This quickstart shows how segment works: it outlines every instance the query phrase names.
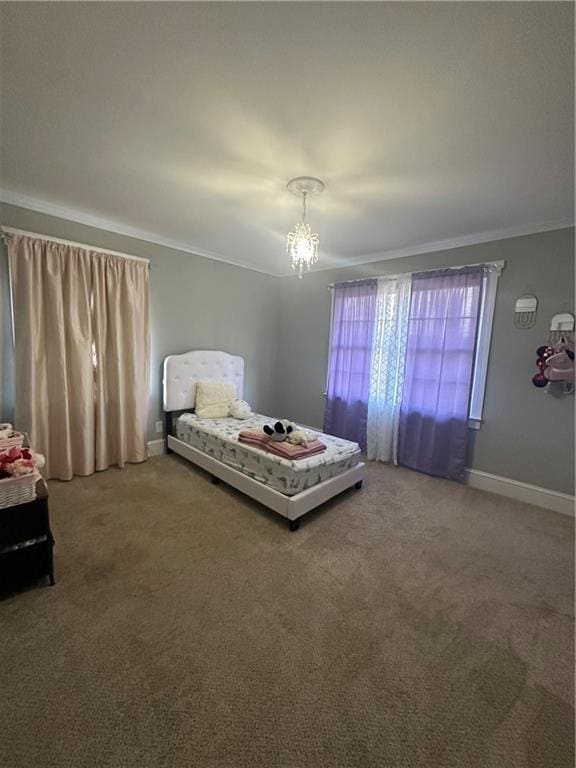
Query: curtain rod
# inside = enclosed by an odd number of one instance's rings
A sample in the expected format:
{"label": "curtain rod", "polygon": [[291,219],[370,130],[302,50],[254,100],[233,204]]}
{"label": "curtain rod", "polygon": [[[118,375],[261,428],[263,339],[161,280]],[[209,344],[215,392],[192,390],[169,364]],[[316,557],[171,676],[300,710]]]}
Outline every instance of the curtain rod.
{"label": "curtain rod", "polygon": [[496,271],[501,272],[505,265],[505,259],[498,261],[480,262],[476,263],[445,267],[437,267],[429,269],[416,270],[408,272],[374,276],[368,276],[346,281],[340,281],[328,284],[328,289],[332,290],[336,284],[362,282],[369,280],[387,279],[391,280],[422,273],[439,271],[456,270],[468,267],[480,266],[487,267],[492,267]]}
{"label": "curtain rod", "polygon": [[2,232],[8,235],[18,235],[25,236],[79,248],[126,259],[138,261],[146,263],[150,266],[150,261],[144,258],[131,255],[82,243],[75,242],[38,233],[26,231],[11,227],[5,226],[1,226]]}

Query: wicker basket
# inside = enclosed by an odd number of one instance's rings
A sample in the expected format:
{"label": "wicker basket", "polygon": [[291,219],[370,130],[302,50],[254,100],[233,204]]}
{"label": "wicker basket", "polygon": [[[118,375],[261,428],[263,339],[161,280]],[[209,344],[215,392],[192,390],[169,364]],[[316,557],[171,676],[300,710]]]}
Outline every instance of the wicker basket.
{"label": "wicker basket", "polygon": [[24,435],[16,432],[12,437],[8,438],[4,438],[0,439],[0,451],[15,447],[19,448],[22,447],[24,440]]}
{"label": "wicker basket", "polygon": [[41,477],[40,472],[36,472],[22,476],[0,479],[0,508],[5,508],[33,501],[36,497],[36,483]]}

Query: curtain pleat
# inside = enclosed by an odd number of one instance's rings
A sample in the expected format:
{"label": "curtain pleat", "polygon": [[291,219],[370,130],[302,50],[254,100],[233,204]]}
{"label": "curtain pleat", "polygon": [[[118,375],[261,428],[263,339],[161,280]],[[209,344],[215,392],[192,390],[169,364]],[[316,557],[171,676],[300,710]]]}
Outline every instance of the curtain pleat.
{"label": "curtain pleat", "polygon": [[16,385],[15,418],[17,428],[28,433],[33,447],[46,456],[46,477],[68,480],[74,475],[87,475],[94,471],[94,440],[93,371],[90,349],[92,337],[92,319],[90,309],[91,259],[87,251],[37,239],[13,235],[8,241],[14,312]]}
{"label": "curtain pleat", "polygon": [[114,257],[103,256],[94,261],[94,299],[96,378],[96,469],[103,469],[113,464],[123,467],[126,462],[137,462],[145,460],[147,455],[146,431],[147,427],[149,380],[149,309],[148,268],[145,263]]}

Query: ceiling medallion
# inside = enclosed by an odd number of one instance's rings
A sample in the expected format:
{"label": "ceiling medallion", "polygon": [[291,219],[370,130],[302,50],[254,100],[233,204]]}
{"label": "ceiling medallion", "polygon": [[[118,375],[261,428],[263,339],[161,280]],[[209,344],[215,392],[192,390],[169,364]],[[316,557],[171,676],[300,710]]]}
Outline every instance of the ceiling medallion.
{"label": "ceiling medallion", "polygon": [[311,227],[306,221],[306,203],[309,196],[320,194],[325,188],[325,184],[318,178],[304,176],[295,178],[288,182],[287,189],[292,193],[302,197],[302,220],[295,225],[294,230],[287,234],[287,251],[290,255],[292,269],[298,272],[298,278],[302,277],[304,271],[310,270],[312,264],[318,262],[319,248],[319,237],[317,233],[312,233]]}

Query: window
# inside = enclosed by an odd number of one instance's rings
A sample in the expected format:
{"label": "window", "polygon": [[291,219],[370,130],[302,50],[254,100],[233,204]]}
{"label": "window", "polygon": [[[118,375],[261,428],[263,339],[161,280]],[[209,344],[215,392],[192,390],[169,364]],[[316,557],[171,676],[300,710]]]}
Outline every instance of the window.
{"label": "window", "polygon": [[[482,285],[478,314],[476,343],[474,355],[473,374],[469,411],[469,428],[480,429],[482,420],[488,365],[498,280],[505,262],[493,262],[486,265]],[[334,340],[342,335],[341,321],[337,322],[334,316],[334,293],[332,293],[332,300],[330,324],[329,358],[328,371],[330,371]],[[362,348],[357,347],[356,352],[367,352],[363,343]],[[325,387],[328,389],[328,379]],[[466,322],[464,316],[461,321]]]}
{"label": "window", "polygon": [[482,292],[480,300],[478,327],[469,415],[469,424],[472,428],[479,429],[482,419],[490,348],[498,280],[503,267],[503,262],[497,262],[488,265],[483,279]]}

